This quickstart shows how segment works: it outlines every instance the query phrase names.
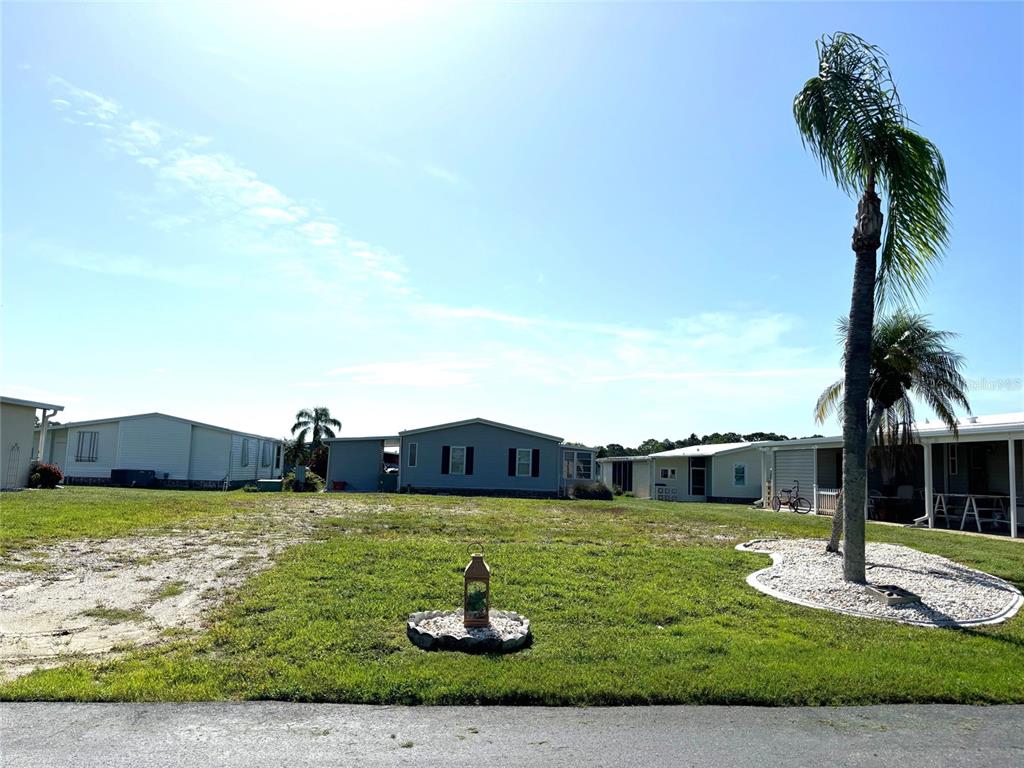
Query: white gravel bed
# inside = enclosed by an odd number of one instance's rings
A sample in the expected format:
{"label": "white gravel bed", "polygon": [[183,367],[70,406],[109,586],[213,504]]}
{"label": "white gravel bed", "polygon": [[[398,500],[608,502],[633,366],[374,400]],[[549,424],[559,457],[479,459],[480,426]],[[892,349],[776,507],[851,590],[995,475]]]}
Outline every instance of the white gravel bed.
{"label": "white gravel bed", "polygon": [[464,626],[461,611],[442,615],[421,621],[416,625],[421,629],[435,635],[446,635],[458,639],[470,637],[480,640],[497,640],[504,641],[519,637],[523,632],[523,625],[521,621],[514,621],[508,618],[492,613],[489,626],[468,628]]}
{"label": "white gravel bed", "polygon": [[875,585],[895,585],[920,596],[921,603],[893,606],[888,606],[867,594],[863,587],[842,580],[842,554],[825,552],[825,540],[799,539],[795,540],[759,540],[738,545],[737,550],[770,554],[774,564],[750,575],[746,581],[759,591],[789,602],[856,616],[894,621],[923,626],[966,626],[1001,623],[1016,614],[1024,600],[1019,590],[1007,581],[936,555],[924,553],[902,545],[869,543],[866,552],[868,583]]}

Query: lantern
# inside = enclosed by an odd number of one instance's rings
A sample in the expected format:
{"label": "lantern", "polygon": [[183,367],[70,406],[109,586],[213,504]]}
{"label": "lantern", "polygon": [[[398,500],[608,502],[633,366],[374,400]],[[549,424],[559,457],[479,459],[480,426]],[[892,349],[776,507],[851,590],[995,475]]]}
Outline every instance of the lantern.
{"label": "lantern", "polygon": [[490,568],[486,563],[482,554],[472,554],[472,559],[465,569],[464,574],[464,627],[485,627],[489,625],[490,594],[489,584],[490,578]]}

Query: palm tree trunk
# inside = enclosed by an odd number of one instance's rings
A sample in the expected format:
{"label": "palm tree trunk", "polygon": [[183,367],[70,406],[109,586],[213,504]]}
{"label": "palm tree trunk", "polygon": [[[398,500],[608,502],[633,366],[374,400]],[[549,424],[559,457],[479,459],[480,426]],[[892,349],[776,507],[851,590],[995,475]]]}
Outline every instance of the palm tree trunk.
{"label": "palm tree trunk", "polygon": [[882,219],[879,199],[874,190],[873,170],[868,177],[866,188],[858,205],[857,220],[852,239],[852,247],[856,255],[845,359],[843,444],[843,469],[845,545],[843,549],[844,579],[861,584],[866,583],[865,556],[865,518],[867,453],[868,443],[867,405],[869,388],[870,358],[875,298],[876,254],[879,247]]}
{"label": "palm tree trunk", "polygon": [[[845,479],[838,495],[836,509],[834,513],[830,540],[825,551],[834,553],[839,551],[839,545],[843,530],[843,524],[845,512]],[[869,443],[880,423],[884,410],[877,402],[873,404],[867,430]]]}

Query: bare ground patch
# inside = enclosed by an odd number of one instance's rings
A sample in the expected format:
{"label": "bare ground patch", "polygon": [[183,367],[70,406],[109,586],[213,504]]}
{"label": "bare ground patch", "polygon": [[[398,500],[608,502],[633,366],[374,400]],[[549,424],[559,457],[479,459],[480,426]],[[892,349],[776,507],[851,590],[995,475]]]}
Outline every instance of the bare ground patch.
{"label": "bare ground patch", "polygon": [[107,656],[202,628],[209,612],[253,575],[271,566],[274,555],[291,545],[310,539],[326,516],[351,514],[354,506],[293,502],[266,506],[257,526],[249,513],[247,530],[174,530],[161,535],[150,532],[106,540],[75,540],[13,552],[0,561],[0,679],[9,680],[41,667],[59,666],[76,658]]}

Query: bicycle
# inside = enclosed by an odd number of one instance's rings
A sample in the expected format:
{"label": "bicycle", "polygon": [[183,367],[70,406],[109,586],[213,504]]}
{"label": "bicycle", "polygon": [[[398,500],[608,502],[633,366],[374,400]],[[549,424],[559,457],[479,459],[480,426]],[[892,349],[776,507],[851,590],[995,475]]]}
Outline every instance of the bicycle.
{"label": "bicycle", "polygon": [[781,489],[780,494],[786,494],[786,498],[782,498],[778,493],[774,495],[771,502],[772,509],[776,512],[780,510],[783,504],[787,505],[791,511],[801,514],[806,514],[810,512],[812,508],[811,503],[805,498],[799,495],[799,482],[794,480],[794,488],[790,489]]}

